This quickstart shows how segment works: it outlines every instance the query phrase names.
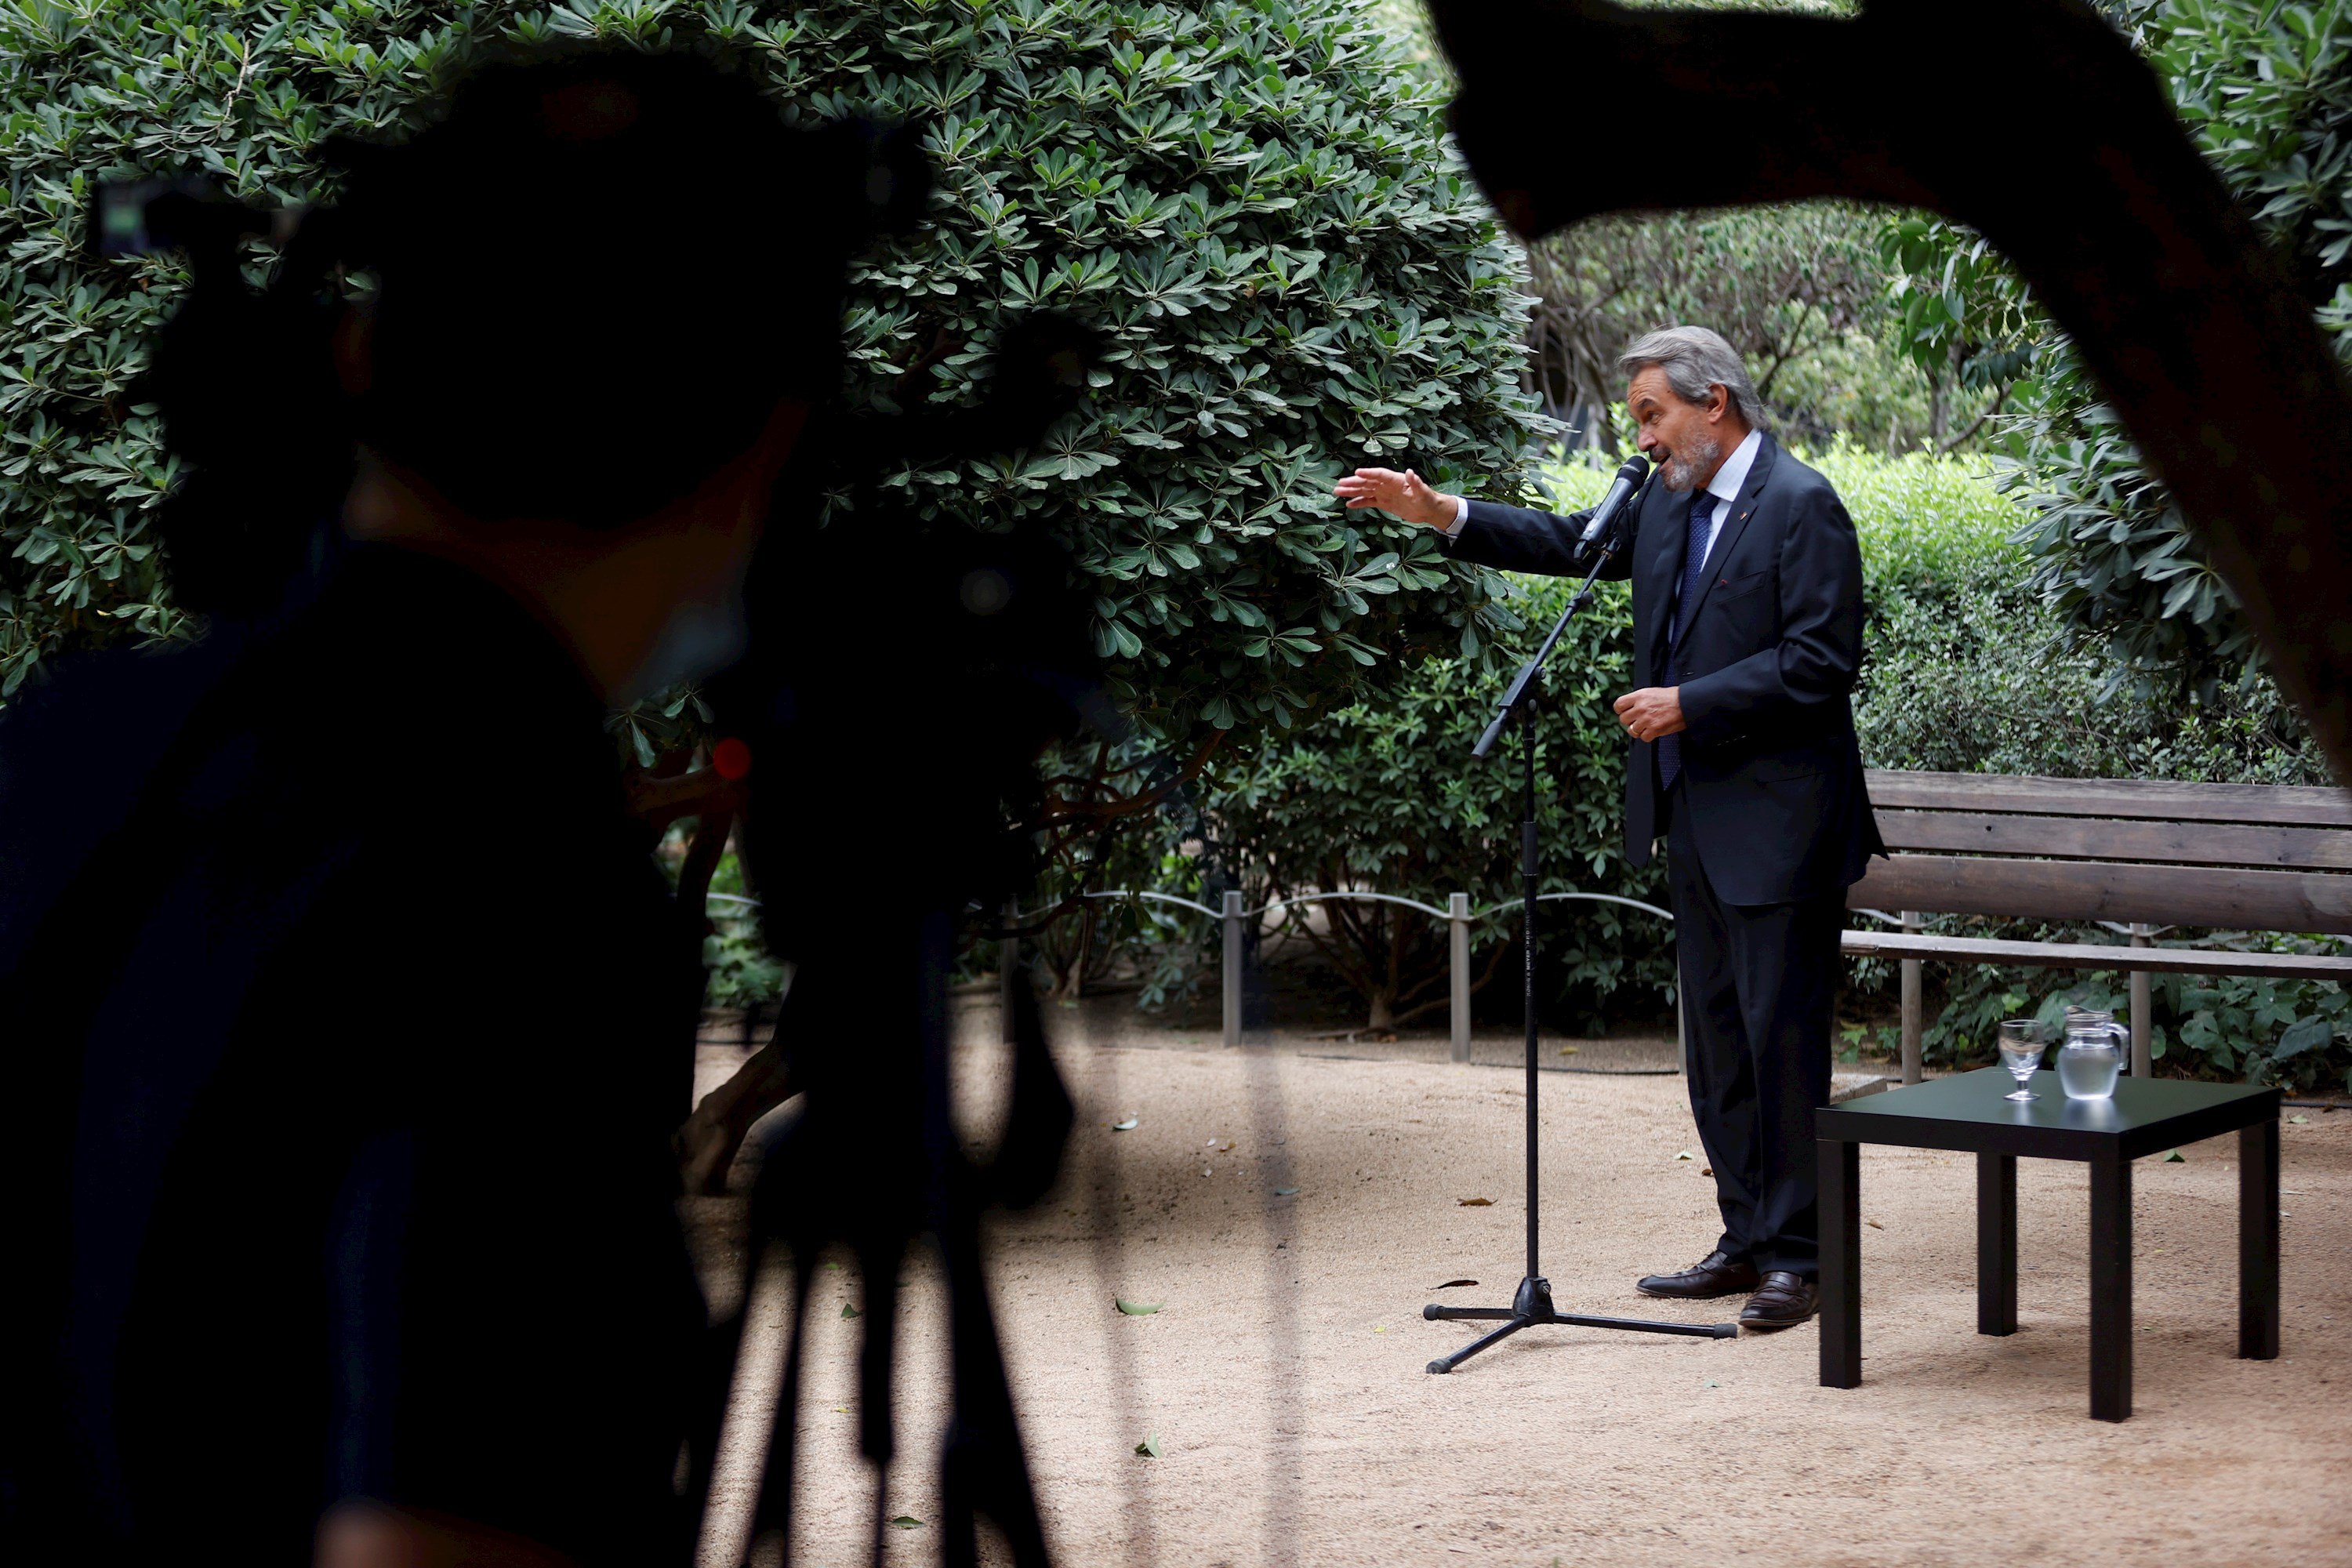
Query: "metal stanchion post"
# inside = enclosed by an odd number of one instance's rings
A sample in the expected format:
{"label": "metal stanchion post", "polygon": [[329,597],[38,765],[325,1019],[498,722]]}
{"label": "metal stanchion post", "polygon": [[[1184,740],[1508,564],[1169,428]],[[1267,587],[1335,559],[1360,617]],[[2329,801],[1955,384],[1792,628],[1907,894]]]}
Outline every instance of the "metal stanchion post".
{"label": "metal stanchion post", "polygon": [[[2131,1048],[2130,1075],[2144,1079],[2151,1076],[2152,1006],[2151,976],[2148,971],[2134,970],[2129,976]],[[2135,947],[2151,947],[2156,928],[2146,922],[2135,922],[2130,929],[2130,943]]]}
{"label": "metal stanchion post", "polygon": [[1243,896],[1239,891],[1228,890],[1223,895],[1222,916],[1223,928],[1223,1044],[1228,1047],[1238,1047],[1242,1036],[1244,948],[1244,919]]}
{"label": "metal stanchion post", "polygon": [[1458,1064],[1470,1061],[1470,976],[1469,904],[1466,893],[1455,892],[1448,897],[1451,970],[1451,1059]]}
{"label": "metal stanchion post", "polygon": [[[1903,1084],[1911,1085],[1920,1083],[1924,1078],[1922,1036],[1923,1022],[1922,964],[1918,959],[1905,959],[1900,962],[1900,1017]],[[1901,928],[1906,932],[1916,932],[1924,929],[1924,919],[1918,911],[1906,910],[1900,913]]]}

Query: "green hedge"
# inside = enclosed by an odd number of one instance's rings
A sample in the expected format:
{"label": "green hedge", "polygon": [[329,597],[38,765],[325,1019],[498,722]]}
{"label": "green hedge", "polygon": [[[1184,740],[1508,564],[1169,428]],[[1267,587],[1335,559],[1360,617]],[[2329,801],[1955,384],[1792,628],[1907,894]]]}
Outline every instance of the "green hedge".
{"label": "green hedge", "polygon": [[[1000,332],[1033,309],[1059,309],[1101,330],[1108,345],[1095,402],[1028,453],[890,476],[916,512],[996,529],[1024,521],[1066,541],[1094,589],[1096,638],[1121,701],[1157,742],[1197,744],[1212,729],[1280,726],[1350,697],[1394,647],[1475,648],[1495,621],[1483,578],[1444,562],[1433,540],[1391,519],[1335,509],[1329,485],[1343,466],[1409,453],[1425,474],[1518,476],[1533,463],[1542,428],[1517,384],[1523,306],[1516,256],[1444,139],[1441,91],[1412,68],[1353,0],[1219,0],[1180,5],[1097,1],[580,0],[549,8],[499,0],[318,4],[318,0],[167,0],[116,6],[29,0],[0,9],[0,699],[52,653],[122,637],[184,635],[147,522],[173,478],[152,416],[123,395],[186,281],[170,259],[93,263],[78,247],[93,182],[127,170],[203,171],[243,199],[278,205],[326,196],[315,149],[329,134],[396,135],[432,106],[442,83],[488,50],[570,39],[621,48],[709,50],[755,76],[790,117],[922,119],[940,182],[927,226],[858,267],[845,324],[854,407],[970,404],[985,392]],[[659,328],[666,306],[614,279],[610,307]]]}
{"label": "green hedge", "polygon": [[[1504,682],[1559,614],[1570,585],[1539,579],[1515,583],[1512,605],[1523,624],[1497,641],[1496,668],[1451,657],[1422,660],[1391,696],[1332,713],[1298,734],[1221,763],[1202,782],[1204,805],[1252,905],[1311,888],[1350,887],[1409,896],[1440,906],[1459,890],[1480,910],[1519,896],[1520,763],[1517,741],[1482,763],[1470,755]],[[1629,868],[1622,852],[1622,746],[1609,702],[1631,685],[1631,616],[1623,584],[1604,585],[1557,649],[1548,700],[1537,721],[1545,891],[1602,890],[1664,904],[1662,868]],[[1580,1023],[1597,1023],[1607,1012],[1662,1008],[1672,997],[1670,931],[1661,921],[1615,905],[1547,905],[1548,990]],[[1380,903],[1325,907],[1340,930],[1328,954],[1365,1001],[1369,1025],[1412,1022],[1416,1011],[1442,1011],[1445,1000],[1446,925],[1420,913]],[[1475,936],[1480,977],[1513,975],[1515,914],[1482,919]]]}

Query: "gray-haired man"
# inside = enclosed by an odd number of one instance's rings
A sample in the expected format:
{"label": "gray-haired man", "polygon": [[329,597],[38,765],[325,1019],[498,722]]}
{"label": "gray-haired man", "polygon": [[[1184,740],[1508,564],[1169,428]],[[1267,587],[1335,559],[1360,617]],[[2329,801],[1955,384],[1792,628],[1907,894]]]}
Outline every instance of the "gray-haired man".
{"label": "gray-haired man", "polygon": [[[1832,1025],[1844,891],[1882,847],[1867,798],[1849,700],[1862,649],[1862,572],[1855,531],[1829,483],[1764,433],[1762,406],[1735,351],[1715,331],[1684,325],[1644,336],[1621,357],[1640,447],[1661,469],[1605,577],[1632,579],[1636,687],[1613,704],[1629,738],[1626,855],[1639,868],[1664,837],[1689,1036],[1685,1066],[1691,1103],[1716,1177],[1724,1230],[1714,1252],[1694,1268],[1638,1281],[1649,1295],[1706,1299],[1752,1290],[1740,1321],[1760,1330],[1800,1323],[1817,1310],[1818,1230],[1811,1110],[1828,1100]],[[1336,487],[1350,507],[1373,506],[1445,531],[1460,558],[1509,570],[1570,576],[1591,569],[1576,548],[1583,521],[1439,494],[1413,473],[1366,468]]]}

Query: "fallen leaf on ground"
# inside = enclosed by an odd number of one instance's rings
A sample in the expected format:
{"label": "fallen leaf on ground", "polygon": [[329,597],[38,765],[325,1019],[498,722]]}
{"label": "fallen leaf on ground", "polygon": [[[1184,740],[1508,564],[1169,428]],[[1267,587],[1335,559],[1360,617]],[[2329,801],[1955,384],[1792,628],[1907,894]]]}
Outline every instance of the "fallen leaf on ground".
{"label": "fallen leaf on ground", "polygon": [[1441,1289],[1463,1287],[1475,1287],[1479,1282],[1474,1279],[1456,1279],[1448,1280],[1432,1289]]}
{"label": "fallen leaf on ground", "polygon": [[2289,1119],[2291,1122],[2298,1124],[2307,1123],[2308,1116],[2299,1113]]}
{"label": "fallen leaf on ground", "polygon": [[1718,1382],[1710,1379],[1706,1382],[1705,1386],[1709,1389],[1718,1389],[1720,1385]]}
{"label": "fallen leaf on ground", "polygon": [[1160,1441],[1154,1434],[1147,1433],[1143,1440],[1137,1445],[1134,1451],[1137,1455],[1156,1458],[1161,1457],[1162,1452]]}
{"label": "fallen leaf on ground", "polygon": [[1201,1173],[1204,1178],[1213,1175],[1213,1169],[1204,1167]]}
{"label": "fallen leaf on ground", "polygon": [[2165,1157],[2164,1163],[2186,1163],[2185,1158],[2177,1149],[2168,1152]]}
{"label": "fallen leaf on ground", "polygon": [[1486,1197],[1457,1198],[1457,1206],[1489,1206],[1496,1201]]}
{"label": "fallen leaf on ground", "polygon": [[1580,1054],[1580,1047],[1573,1046],[1563,1046],[1559,1048],[1559,1054],[1562,1056],[1570,1056]]}
{"label": "fallen leaf on ground", "polygon": [[1278,1196],[1297,1195],[1300,1190],[1297,1186],[1288,1186],[1273,1188],[1273,1194]]}
{"label": "fallen leaf on ground", "polygon": [[861,1315],[859,1310],[853,1305],[845,1303],[842,1308],[840,1317],[845,1320],[856,1319]]}
{"label": "fallen leaf on ground", "polygon": [[1701,1173],[1706,1176],[1713,1176],[1715,1173],[1711,1165],[1703,1167]]}
{"label": "fallen leaf on ground", "polygon": [[923,1527],[923,1521],[912,1516],[902,1515],[892,1518],[889,1522],[892,1527],[907,1530],[918,1529]]}
{"label": "fallen leaf on ground", "polygon": [[1695,1158],[1691,1152],[1685,1150],[1680,1152],[1675,1156],[1675,1160],[1679,1162],[1691,1161]]}
{"label": "fallen leaf on ground", "polygon": [[1129,1131],[1135,1130],[1139,1125],[1139,1119],[1131,1117],[1122,1121],[1112,1123],[1111,1128],[1115,1131]]}
{"label": "fallen leaf on ground", "polygon": [[1874,1219],[1864,1221],[1865,1223],[1873,1228],[1884,1228],[1883,1224]]}
{"label": "fallen leaf on ground", "polygon": [[1372,1331],[1376,1333],[1385,1333],[1389,1331],[1385,1325],[1373,1325]]}
{"label": "fallen leaf on ground", "polygon": [[1133,1301],[1124,1299],[1115,1299],[1118,1310],[1126,1315],[1138,1316],[1153,1315],[1161,1310],[1164,1303],[1149,1303]]}
{"label": "fallen leaf on ground", "polygon": [[839,1271],[844,1267],[836,1260],[827,1260],[824,1266],[828,1270]]}

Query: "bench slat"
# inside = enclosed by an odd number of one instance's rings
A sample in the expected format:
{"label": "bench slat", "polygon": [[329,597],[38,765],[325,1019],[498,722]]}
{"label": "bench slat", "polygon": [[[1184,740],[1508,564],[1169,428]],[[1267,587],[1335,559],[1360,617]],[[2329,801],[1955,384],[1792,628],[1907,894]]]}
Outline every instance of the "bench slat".
{"label": "bench slat", "polygon": [[2147,821],[1892,809],[1882,806],[1874,812],[1883,837],[1893,849],[2060,857],[2098,860],[2118,860],[2278,868],[2352,870],[2352,833],[2328,828]]}
{"label": "bench slat", "polygon": [[1848,907],[2063,921],[2105,921],[2266,931],[2352,934],[2352,878],[2322,873],[2263,870],[2218,871],[2192,867],[1898,854],[1891,860],[1872,858],[1864,879],[1848,889]]}
{"label": "bench slat", "polygon": [[1870,797],[1875,806],[1930,810],[1959,810],[2182,821],[2252,823],[2318,827],[2352,827],[2352,794],[2335,787],[2191,784],[2164,781],[2060,779],[2036,776],[1870,770],[1866,775]]}
{"label": "bench slat", "polygon": [[2028,966],[2241,974],[2278,979],[2314,979],[2352,983],[2352,956],[2319,956],[2157,947],[2142,948],[1961,938],[1917,933],[1847,930],[1841,943],[1846,955]]}

